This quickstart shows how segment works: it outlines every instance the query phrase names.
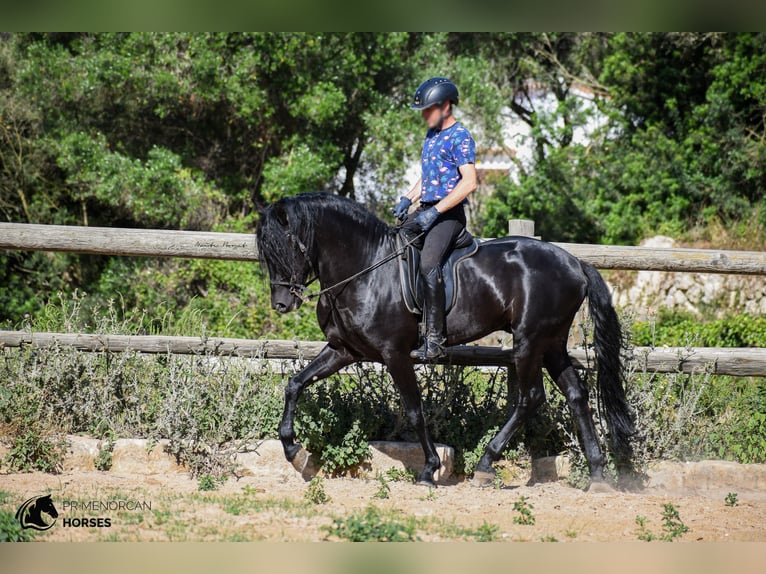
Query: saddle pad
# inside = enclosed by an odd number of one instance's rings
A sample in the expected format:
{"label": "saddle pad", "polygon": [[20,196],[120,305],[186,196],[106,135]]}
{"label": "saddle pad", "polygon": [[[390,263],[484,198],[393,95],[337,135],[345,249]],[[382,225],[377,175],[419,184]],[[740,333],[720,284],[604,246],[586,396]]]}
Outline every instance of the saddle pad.
{"label": "saddle pad", "polygon": [[[418,315],[422,314],[424,299],[424,291],[422,283],[422,278],[419,272],[420,250],[410,245],[405,250],[404,254],[398,259],[402,292],[405,303],[410,312]],[[457,246],[442,265],[442,273],[444,281],[445,291],[446,312],[448,313],[454,305],[457,298],[457,267],[460,262],[476,253],[479,247],[479,241],[466,231],[458,239],[456,243]],[[401,236],[397,233],[396,238],[397,249],[401,249],[405,243]]]}

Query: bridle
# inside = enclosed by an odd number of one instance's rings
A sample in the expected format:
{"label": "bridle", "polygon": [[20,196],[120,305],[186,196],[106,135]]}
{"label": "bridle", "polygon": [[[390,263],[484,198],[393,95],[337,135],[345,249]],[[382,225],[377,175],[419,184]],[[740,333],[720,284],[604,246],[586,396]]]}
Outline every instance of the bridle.
{"label": "bridle", "polygon": [[[426,233],[422,232],[408,240],[398,249],[388,254],[379,260],[362,270],[328,287],[316,292],[312,292],[308,290],[308,286],[316,280],[316,276],[306,283],[298,283],[293,280],[289,281],[270,281],[270,286],[280,286],[289,287],[289,293],[299,299],[304,303],[308,303],[312,298],[317,298],[367,273],[372,271],[394,259],[402,255],[409,246]],[[305,245],[298,237],[289,232],[287,234],[289,240],[296,246],[310,266],[313,267],[312,263],[308,255],[308,251]]]}

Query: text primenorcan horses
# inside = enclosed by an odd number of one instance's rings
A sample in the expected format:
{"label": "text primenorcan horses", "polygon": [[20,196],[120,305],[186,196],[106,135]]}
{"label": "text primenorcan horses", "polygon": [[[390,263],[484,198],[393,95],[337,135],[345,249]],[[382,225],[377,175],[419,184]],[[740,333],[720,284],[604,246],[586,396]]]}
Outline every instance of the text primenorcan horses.
{"label": "text primenorcan horses", "polygon": [[[283,314],[300,307],[307,283],[316,277],[324,288],[342,283],[320,295],[317,305],[317,319],[328,343],[306,368],[289,379],[285,392],[285,405],[279,433],[287,460],[293,461],[302,448],[295,440],[294,419],[298,397],[308,385],[333,374],[355,361],[373,361],[385,364],[401,394],[405,411],[422,444],[426,460],[417,482],[430,485],[441,463],[427,426],[410,351],[418,344],[418,317],[407,311],[401,291],[397,261],[390,258],[382,265],[347,282],[342,282],[395,252],[395,230],[354,201],[325,193],[307,193],[277,201],[262,211],[256,232],[259,254],[270,274],[272,307]],[[512,435],[545,400],[542,371],[543,365],[567,399],[577,424],[593,482],[603,482],[605,462],[588,403],[588,389],[571,364],[566,347],[569,329],[586,296],[593,319],[599,405],[606,422],[610,441],[616,460],[629,461],[631,452],[630,439],[634,429],[623,386],[620,325],[605,282],[596,269],[551,243],[523,237],[508,237],[482,242],[477,252],[459,265],[457,301],[447,316],[448,345],[462,344],[502,329],[513,334],[513,354],[518,380],[516,409],[488,445],[477,466],[476,475],[488,480],[494,472],[491,464],[498,459]]]}

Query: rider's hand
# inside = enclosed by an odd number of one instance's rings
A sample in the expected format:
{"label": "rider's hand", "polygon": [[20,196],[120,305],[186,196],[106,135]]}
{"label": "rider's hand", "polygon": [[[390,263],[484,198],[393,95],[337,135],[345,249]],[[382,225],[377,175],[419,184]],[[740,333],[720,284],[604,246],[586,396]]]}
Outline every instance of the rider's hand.
{"label": "rider's hand", "polygon": [[399,200],[395,207],[393,207],[391,211],[397,219],[402,220],[407,216],[410,207],[412,203],[410,199],[405,196],[401,196]]}
{"label": "rider's hand", "polygon": [[414,219],[414,223],[416,223],[423,232],[428,231],[434,224],[438,218],[442,214],[433,206],[418,214],[418,216]]}

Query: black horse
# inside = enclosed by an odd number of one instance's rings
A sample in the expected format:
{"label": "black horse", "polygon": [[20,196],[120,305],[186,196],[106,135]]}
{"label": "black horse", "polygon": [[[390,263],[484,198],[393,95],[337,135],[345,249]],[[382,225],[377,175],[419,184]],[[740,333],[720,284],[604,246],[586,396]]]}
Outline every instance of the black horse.
{"label": "black horse", "polygon": [[[306,284],[317,278],[324,289],[317,303],[317,319],[329,342],[306,368],[288,380],[285,392],[285,408],[278,432],[288,461],[294,461],[302,447],[295,440],[293,421],[299,396],[307,386],[356,361],[373,361],[385,364],[401,394],[405,410],[425,451],[425,463],[417,482],[430,485],[441,463],[428,430],[410,351],[418,344],[418,317],[408,311],[403,300],[396,261],[390,258],[382,265],[347,282],[343,282],[394,252],[396,231],[354,201],[325,193],[308,193],[277,201],[261,213],[256,233],[260,257],[270,273],[272,307],[283,314],[298,308],[305,298]],[[476,253],[459,266],[457,300],[446,318],[449,346],[471,341],[495,331],[505,330],[513,334],[513,353],[518,381],[516,406],[507,422],[488,444],[474,475],[485,482],[493,476],[492,462],[497,461],[512,435],[545,400],[541,366],[545,366],[567,400],[577,422],[593,482],[604,482],[605,458],[600,447],[588,403],[588,389],[571,364],[566,347],[569,330],[577,311],[587,295],[594,322],[594,337],[600,409],[605,417],[615,458],[627,462],[631,457],[630,436],[635,432],[624,391],[620,354],[621,330],[606,284],[595,268],[550,243],[523,237],[507,237],[483,242]]]}

